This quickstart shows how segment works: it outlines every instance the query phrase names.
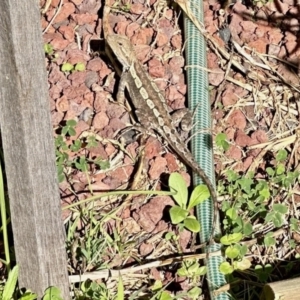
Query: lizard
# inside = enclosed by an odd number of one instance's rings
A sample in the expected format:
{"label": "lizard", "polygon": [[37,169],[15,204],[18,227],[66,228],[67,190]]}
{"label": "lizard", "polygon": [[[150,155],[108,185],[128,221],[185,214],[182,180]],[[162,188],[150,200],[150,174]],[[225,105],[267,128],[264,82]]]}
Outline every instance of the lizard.
{"label": "lizard", "polygon": [[174,126],[173,121],[169,113],[166,101],[155,82],[145,70],[137,58],[133,47],[130,41],[126,36],[117,34],[107,34],[106,41],[114,54],[122,66],[123,70],[121,77],[117,96],[118,101],[122,101],[125,97],[124,93],[126,88],[127,89],[138,120],[142,127],[146,129],[150,129],[159,134],[165,142],[179,157],[179,158],[197,174],[208,188],[214,205],[214,214],[212,228],[212,232],[209,241],[210,245],[213,240],[213,234],[217,216],[217,194],[211,181],[204,171],[195,160]]}

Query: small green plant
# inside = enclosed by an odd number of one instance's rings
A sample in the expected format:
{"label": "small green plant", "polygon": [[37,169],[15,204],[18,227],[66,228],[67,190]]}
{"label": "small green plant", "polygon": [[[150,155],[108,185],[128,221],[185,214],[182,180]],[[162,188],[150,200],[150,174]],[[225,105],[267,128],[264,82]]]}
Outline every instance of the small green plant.
{"label": "small green plant", "polygon": [[54,52],[53,47],[51,44],[47,43],[48,44],[44,44],[44,50],[45,54],[49,55],[49,56],[53,55]]}
{"label": "small green plant", "polygon": [[192,285],[194,285],[200,282],[200,276],[204,276],[205,275],[207,271],[206,266],[200,266],[199,262],[197,260],[193,259],[188,259],[190,260],[185,260],[182,262],[182,266],[177,271],[177,273],[179,276],[186,277],[191,280]]}
{"label": "small green plant", "polygon": [[75,160],[75,165],[76,169],[81,170],[79,171],[86,172],[88,169],[88,165],[87,161],[85,157],[80,157],[76,162]]}
{"label": "small green plant", "polygon": [[78,63],[75,65],[71,65],[73,64],[67,62],[65,63],[61,66],[61,71],[67,73],[73,72],[76,71],[85,71],[85,64],[83,63]]}
{"label": "small green plant", "polygon": [[[244,257],[247,252],[247,247],[240,244],[241,240],[246,237],[253,238],[253,223],[261,224],[261,227],[268,225],[277,228],[281,227],[287,222],[288,206],[284,203],[278,203],[269,200],[283,198],[289,195],[290,188],[299,176],[299,171],[287,172],[283,162],[287,159],[287,151],[281,150],[275,155],[275,163],[273,167],[266,168],[267,175],[265,179],[256,180],[252,172],[246,177],[237,174],[231,170],[226,171],[227,179],[227,185],[219,185],[219,195],[226,195],[225,199],[222,203],[222,210],[225,216],[223,223],[223,228],[226,233],[220,240],[225,247],[225,253],[227,261],[220,265],[221,272],[225,274],[230,274],[236,270],[244,270],[250,267],[250,262]],[[265,247],[275,246],[276,241],[272,232],[266,232],[263,239]],[[298,220],[290,218],[290,228],[298,230]]]}
{"label": "small green plant", "polygon": [[220,134],[217,134],[215,141],[217,146],[223,150],[223,151],[227,151],[228,150],[230,145],[229,144],[227,140],[227,138],[226,134],[222,133],[218,133]]}
{"label": "small green plant", "polygon": [[1,285],[0,292],[0,299],[5,300],[10,300],[14,299],[23,300],[33,300],[37,299],[37,295],[33,293],[29,290],[22,291],[18,291],[17,287],[17,283],[19,271],[19,267],[17,264],[11,271],[8,276],[8,278],[5,284]]}
{"label": "small green plant", "polygon": [[289,221],[290,225],[290,229],[293,231],[299,231],[299,220],[295,218],[291,218]]}
{"label": "small green plant", "polygon": [[283,191],[289,190],[299,176],[299,172],[286,172],[284,164],[282,162],[287,158],[287,154],[285,150],[280,150],[276,156],[276,164],[273,168],[269,166],[266,171],[270,178],[257,180],[253,178],[253,173],[250,173],[247,177],[243,177],[230,170],[226,172],[228,184],[227,186],[220,186],[219,194],[226,194],[230,196],[230,199],[235,199],[234,203],[230,200],[226,200],[222,202],[222,209],[226,216],[224,222],[224,229],[228,232],[241,232],[245,236],[250,236],[253,231],[251,223],[255,220],[263,221],[265,224],[270,223],[277,228],[281,227],[284,223],[288,210],[287,204],[275,203],[270,207],[268,204],[271,198],[275,198]]}
{"label": "small green plant", "polygon": [[17,266],[15,266],[11,271],[8,276],[8,278],[3,290],[1,299],[6,300],[11,300],[15,291],[18,277],[19,267]]}
{"label": "small green plant", "polygon": [[[109,168],[110,166],[109,162],[98,157],[94,159],[88,159],[88,154],[87,150],[98,145],[98,143],[95,138],[96,137],[91,136],[87,137],[87,141],[83,141],[80,139],[73,140],[71,144],[68,140],[70,137],[74,137],[76,134],[76,129],[75,129],[77,122],[74,120],[68,120],[65,125],[61,129],[61,133],[55,138],[56,156],[56,162],[59,182],[65,181],[65,172],[66,168],[73,168],[82,172],[87,172],[88,168],[88,165],[93,163],[103,170]],[[71,155],[72,159],[69,159]],[[84,153],[84,155],[80,154]]]}
{"label": "small green plant", "polygon": [[88,280],[86,281],[81,284],[81,290],[80,295],[77,295],[76,299],[81,300],[85,299],[96,300],[123,300],[124,298],[124,289],[123,282],[121,276],[120,276],[118,281],[117,294],[117,295],[111,292],[111,289],[107,287],[104,283],[97,283],[93,281]]}
{"label": "small green plant", "polygon": [[202,289],[196,286],[194,287],[189,290],[188,290],[187,294],[188,296],[191,300],[195,300],[200,299],[200,297],[202,294]]}
{"label": "small green plant", "polygon": [[156,300],[173,300],[174,298],[166,290],[165,292],[166,286],[163,286],[163,284],[160,280],[156,280],[151,289],[153,291],[154,295],[151,299]]}
{"label": "small green plant", "polygon": [[263,283],[265,283],[269,280],[270,276],[272,273],[274,269],[270,264],[267,264],[263,266],[261,265],[256,265],[254,269],[255,272],[257,276],[259,281]]}
{"label": "small green plant", "polygon": [[50,287],[45,290],[44,295],[42,299],[45,300],[64,300],[61,295],[61,292],[59,288],[52,286],[54,287]]}
{"label": "small green plant", "polygon": [[61,71],[66,73],[67,72],[72,72],[74,70],[74,66],[70,63],[67,63],[67,62],[63,64],[61,68]]}
{"label": "small green plant", "polygon": [[8,229],[9,219],[9,213],[6,208],[7,206],[7,202],[4,183],[4,172],[2,169],[2,162],[4,165],[4,159],[2,151],[0,149],[0,205],[1,221],[2,227],[1,232],[2,230],[4,248],[5,260],[1,259],[1,262],[6,265],[7,271],[9,274],[11,270],[11,257],[10,253]]}
{"label": "small green plant", "polygon": [[253,0],[253,6],[256,6],[254,7],[260,8],[266,5],[267,3],[272,2],[274,1],[272,0]]}
{"label": "small green plant", "polygon": [[223,236],[220,240],[221,244],[222,244],[226,247],[225,250],[225,256],[228,260],[228,261],[221,263],[219,267],[220,268],[220,272],[226,275],[233,273],[233,271],[238,270],[245,270],[251,267],[251,264],[249,260],[244,257],[246,254],[248,249],[247,246],[239,244],[243,237],[242,233],[232,233],[234,234],[230,234]]}
{"label": "small green plant", "polygon": [[76,134],[75,125],[76,127],[77,122],[74,120],[68,120],[67,119],[66,124],[62,129],[62,135],[64,135],[75,136]]}
{"label": "small green plant", "polygon": [[131,8],[131,3],[129,2],[122,4],[121,3],[117,1],[114,5],[113,8],[114,9],[118,11],[126,12],[129,13]]}
{"label": "small green plant", "polygon": [[172,223],[179,226],[179,230],[183,230],[185,228],[193,232],[200,232],[200,225],[198,221],[194,216],[190,214],[190,210],[199,204],[208,199],[210,194],[208,188],[204,185],[200,185],[196,186],[191,195],[190,199],[188,199],[188,191],[187,186],[182,176],[178,173],[172,173],[169,178],[169,186],[172,191],[178,191],[173,197],[177,205],[173,206],[169,211],[171,220]]}
{"label": "small green plant", "polygon": [[85,71],[85,64],[83,63],[77,63],[75,66],[74,70],[77,71]]}
{"label": "small green plant", "polygon": [[44,44],[44,51],[46,55],[46,57],[50,59],[51,61],[55,61],[59,56],[59,54],[55,52],[52,45],[48,43],[49,44]]}
{"label": "small green plant", "polygon": [[95,136],[93,135],[89,136],[87,138],[87,146],[85,147],[90,148],[95,147],[99,144],[98,143]]}
{"label": "small green plant", "polygon": [[180,249],[179,240],[180,237],[173,232],[168,232],[164,237],[166,241],[168,241],[172,242],[176,245],[178,249]]}

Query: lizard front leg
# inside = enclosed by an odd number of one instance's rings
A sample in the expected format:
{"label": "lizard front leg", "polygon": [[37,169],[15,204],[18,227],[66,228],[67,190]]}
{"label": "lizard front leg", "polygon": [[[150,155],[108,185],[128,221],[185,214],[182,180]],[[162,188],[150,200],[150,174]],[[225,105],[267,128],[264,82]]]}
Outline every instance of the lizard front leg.
{"label": "lizard front leg", "polygon": [[[127,109],[127,105],[125,105],[125,91],[126,87],[128,90],[128,83],[129,75],[127,71],[123,71],[121,75],[119,84],[117,94],[117,102],[122,105],[126,107]],[[130,110],[131,112],[131,107]]]}
{"label": "lizard front leg", "polygon": [[[135,92],[133,88],[130,87],[131,77],[128,71],[124,71],[121,76],[120,81],[118,88],[117,95],[117,102],[121,105],[125,106],[128,112],[131,116],[131,119],[134,125],[130,125],[119,133],[117,135],[123,135],[130,130],[135,130],[141,134],[155,136],[153,132],[150,128],[152,129],[153,121],[149,120],[149,116],[145,113],[143,113],[143,109],[140,105],[140,109],[136,104],[134,111],[128,102],[125,98],[125,90],[129,91],[129,96]],[[137,119],[139,123],[135,123]]]}

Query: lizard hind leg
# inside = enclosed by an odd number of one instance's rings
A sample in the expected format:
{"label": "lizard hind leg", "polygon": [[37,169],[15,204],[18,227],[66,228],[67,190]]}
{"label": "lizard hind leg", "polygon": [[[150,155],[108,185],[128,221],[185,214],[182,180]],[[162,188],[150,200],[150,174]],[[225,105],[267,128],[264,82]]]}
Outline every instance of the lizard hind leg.
{"label": "lizard hind leg", "polygon": [[192,112],[188,109],[187,108],[183,108],[174,111],[171,113],[172,123],[177,130],[177,131],[181,138],[186,144],[187,146],[188,142],[187,141],[189,137],[191,129],[193,128],[193,116]]}
{"label": "lizard hind leg", "polygon": [[128,126],[120,130],[114,135],[114,139],[118,140],[123,139],[123,142],[125,139],[125,144],[128,144],[138,139],[140,135],[147,136],[152,136],[157,137],[154,133],[153,131],[150,131],[142,126],[138,123],[137,123],[133,125],[128,125]]}
{"label": "lizard hind leg", "polygon": [[186,145],[186,147],[193,137],[199,134],[211,134],[211,130],[209,129],[204,129],[206,128],[196,130],[192,135],[191,133],[192,129],[196,127],[198,124],[198,122],[194,123],[193,122],[194,117],[197,109],[199,106],[198,104],[194,112],[192,112],[188,109],[187,108],[179,109],[171,113],[172,120],[173,125],[177,128],[177,130],[181,137],[184,141]]}

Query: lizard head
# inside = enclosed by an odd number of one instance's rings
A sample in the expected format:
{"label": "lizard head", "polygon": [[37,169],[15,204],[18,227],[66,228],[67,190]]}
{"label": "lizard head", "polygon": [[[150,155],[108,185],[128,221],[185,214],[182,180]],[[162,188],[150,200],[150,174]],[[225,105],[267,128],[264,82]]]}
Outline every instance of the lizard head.
{"label": "lizard head", "polygon": [[116,34],[112,34],[107,36],[107,40],[108,44],[114,53],[117,58],[121,63],[124,67],[129,68],[132,64],[135,56],[133,47],[129,39],[125,36]]}

